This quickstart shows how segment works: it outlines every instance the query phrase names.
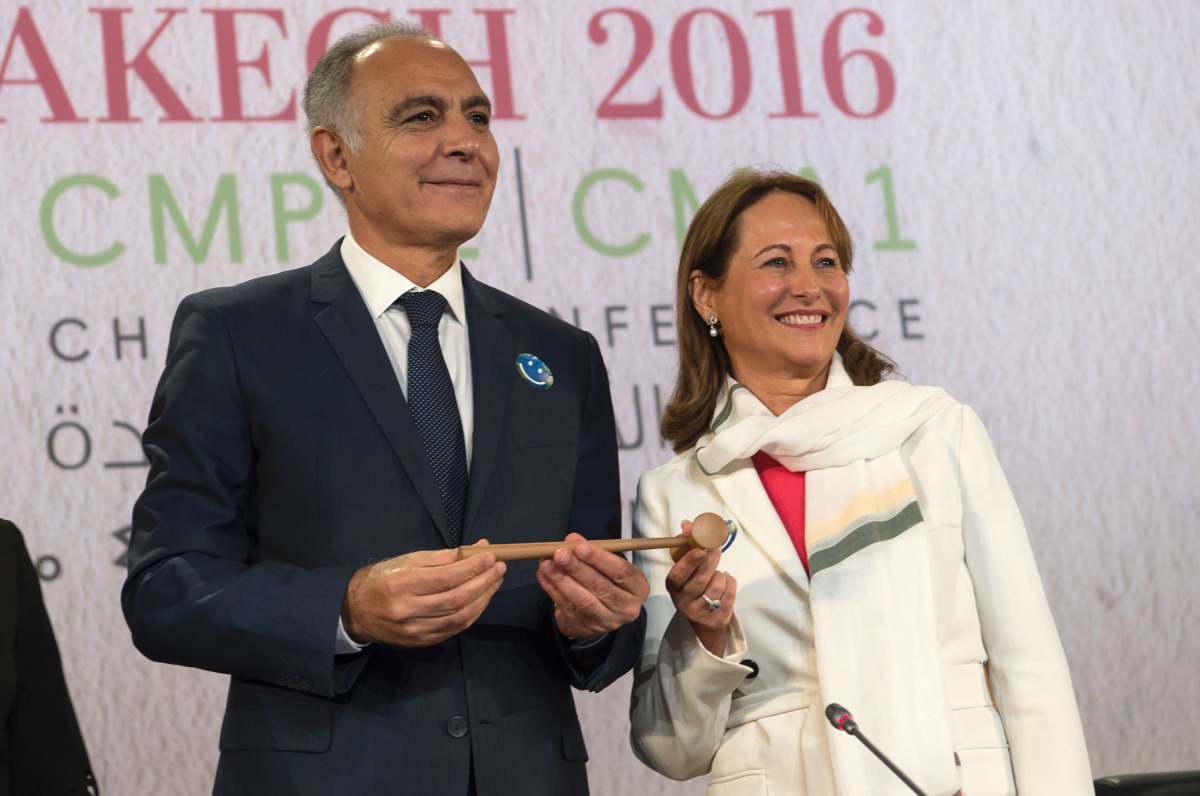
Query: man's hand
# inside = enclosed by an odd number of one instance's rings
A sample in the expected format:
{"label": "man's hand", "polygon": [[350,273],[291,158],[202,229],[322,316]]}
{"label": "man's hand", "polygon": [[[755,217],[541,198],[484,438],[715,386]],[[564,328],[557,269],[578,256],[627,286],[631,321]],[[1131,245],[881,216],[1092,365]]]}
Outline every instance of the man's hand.
{"label": "man's hand", "polygon": [[[649,586],[643,573],[621,555],[584,543],[571,550],[561,549],[550,558],[541,560],[537,574],[538,582],[555,604],[555,619],[560,633],[572,639],[590,638],[616,629],[638,617],[643,603],[649,592]],[[585,541],[583,536],[573,532],[566,537],[566,541]]]}
{"label": "man's hand", "polygon": [[342,607],[343,626],[352,639],[361,644],[380,642],[407,647],[432,646],[464,630],[477,619],[501,584],[507,566],[489,554],[475,555],[458,562],[456,549],[413,552],[357,570],[349,583]]}

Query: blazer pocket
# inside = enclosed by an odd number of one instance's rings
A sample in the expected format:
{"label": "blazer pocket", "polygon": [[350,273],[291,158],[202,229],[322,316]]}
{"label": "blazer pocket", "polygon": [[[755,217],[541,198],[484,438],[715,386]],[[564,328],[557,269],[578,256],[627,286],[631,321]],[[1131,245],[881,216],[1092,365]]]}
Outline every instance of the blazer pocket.
{"label": "blazer pocket", "polygon": [[559,746],[564,760],[576,762],[588,762],[588,757],[585,742],[577,714],[573,713],[561,714],[557,722],[543,710],[526,710],[503,718],[497,725],[497,729],[507,739],[526,739],[526,742],[552,749]]}
{"label": "blazer pocket", "polygon": [[957,753],[960,763],[961,792],[970,796],[1016,796],[1017,792],[1013,776],[1009,751],[1007,748],[990,748],[961,750]]}
{"label": "blazer pocket", "polygon": [[766,774],[761,757],[765,732],[759,721],[750,721],[727,729],[711,763],[708,795],[726,793],[766,793]]}
{"label": "blazer pocket", "polygon": [[281,700],[227,705],[219,742],[220,751],[225,752],[256,749],[301,752],[326,752],[331,743],[332,708],[328,705],[314,702],[302,703]]}
{"label": "blazer pocket", "polygon": [[1008,748],[1008,743],[1001,719],[996,709],[990,706],[980,706],[955,709],[951,710],[951,727],[956,750],[987,749]]}
{"label": "blazer pocket", "polygon": [[579,425],[575,424],[520,424],[513,427],[511,434],[514,447],[521,448],[527,448],[577,444],[579,440]]}
{"label": "blazer pocket", "polygon": [[767,796],[770,792],[764,772],[760,771],[747,771],[717,780],[711,779],[704,796],[748,796],[752,794]]}

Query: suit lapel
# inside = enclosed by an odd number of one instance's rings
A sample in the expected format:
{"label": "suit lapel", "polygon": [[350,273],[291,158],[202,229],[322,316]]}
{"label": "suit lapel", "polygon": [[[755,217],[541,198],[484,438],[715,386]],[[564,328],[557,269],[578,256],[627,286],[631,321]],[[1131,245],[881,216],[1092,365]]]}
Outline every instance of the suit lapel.
{"label": "suit lapel", "polygon": [[781,577],[795,585],[801,592],[809,592],[809,581],[789,536],[771,502],[752,463],[746,460],[740,468],[732,464],[724,470],[708,477],[733,516],[725,519],[733,519],[737,525],[739,537],[745,535],[743,543],[755,546]]}
{"label": "suit lapel", "polygon": [[340,243],[312,266],[312,300],[318,306],[314,320],[324,334],[382,430],[447,545],[450,539],[438,484],[380,337],[367,309],[341,258]]}
{"label": "suit lapel", "polygon": [[464,535],[473,541],[489,535],[486,528],[476,531],[472,523],[478,512],[496,458],[505,424],[516,366],[511,332],[503,322],[501,310],[484,287],[463,267],[462,271],[467,315],[473,390],[474,424],[470,473]]}

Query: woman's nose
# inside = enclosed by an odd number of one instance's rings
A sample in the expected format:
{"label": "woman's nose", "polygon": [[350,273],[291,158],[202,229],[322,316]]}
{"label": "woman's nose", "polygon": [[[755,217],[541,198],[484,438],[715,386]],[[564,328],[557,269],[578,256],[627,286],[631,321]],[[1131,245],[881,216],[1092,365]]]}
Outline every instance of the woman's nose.
{"label": "woman's nose", "polygon": [[790,287],[790,291],[794,296],[811,300],[819,297],[821,290],[820,284],[812,267],[805,265],[801,265],[793,270]]}

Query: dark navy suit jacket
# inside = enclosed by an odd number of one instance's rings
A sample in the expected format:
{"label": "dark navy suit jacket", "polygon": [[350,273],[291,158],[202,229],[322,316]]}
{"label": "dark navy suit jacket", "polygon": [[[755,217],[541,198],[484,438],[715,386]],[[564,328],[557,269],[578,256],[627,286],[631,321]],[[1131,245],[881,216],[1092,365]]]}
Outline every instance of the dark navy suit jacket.
{"label": "dark navy suit jacket", "polygon": [[[156,392],[143,442],[152,465],[145,491],[136,503],[123,607],[137,647],[152,659],[232,674],[223,728],[216,794],[464,794],[472,765],[478,794],[586,794],[585,749],[569,687],[599,690],[632,667],[645,617],[610,635],[606,658],[592,671],[579,671],[552,620],[552,605],[535,580],[535,561],[510,564],[502,587],[475,625],[432,648],[404,649],[378,643],[350,657],[333,655],[335,632],[347,583],[359,566],[412,551],[450,544],[437,484],[377,330],[335,247],[309,267],[196,294],[182,301],[173,325],[165,371]],[[475,407],[473,447],[464,543],[556,540],[572,530],[593,538],[620,536],[620,511],[616,435],[606,372],[592,336],[478,281],[463,270]],[[519,376],[515,358],[523,352],[540,357],[553,372],[553,387],[539,390]]]}

